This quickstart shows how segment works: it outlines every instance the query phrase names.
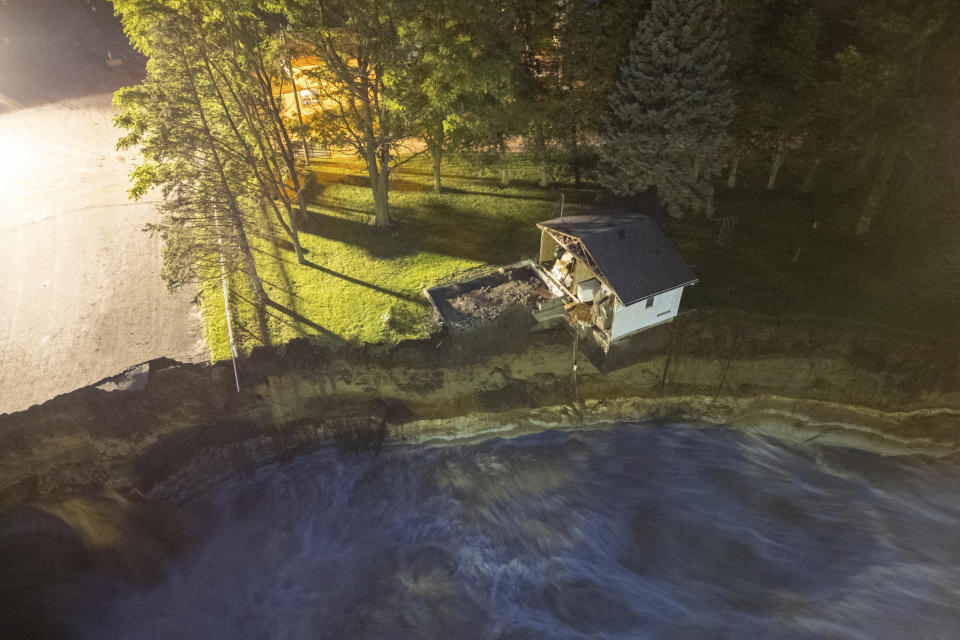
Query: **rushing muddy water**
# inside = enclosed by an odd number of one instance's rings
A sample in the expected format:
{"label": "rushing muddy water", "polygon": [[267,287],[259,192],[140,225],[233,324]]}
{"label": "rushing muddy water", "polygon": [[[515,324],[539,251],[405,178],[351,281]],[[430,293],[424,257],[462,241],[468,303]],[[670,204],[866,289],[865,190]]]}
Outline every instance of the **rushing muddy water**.
{"label": "rushing muddy water", "polygon": [[623,425],[599,430],[554,432],[464,446],[393,448],[377,456],[346,454],[330,448],[230,483],[184,506],[185,517],[206,531],[203,539],[175,560],[161,583],[148,588],[124,586],[102,577],[83,586],[89,602],[69,622],[79,637],[168,639],[317,638],[953,638],[960,633],[960,477],[952,461],[879,457],[868,453],[811,446],[797,447],[725,430],[675,426]]}

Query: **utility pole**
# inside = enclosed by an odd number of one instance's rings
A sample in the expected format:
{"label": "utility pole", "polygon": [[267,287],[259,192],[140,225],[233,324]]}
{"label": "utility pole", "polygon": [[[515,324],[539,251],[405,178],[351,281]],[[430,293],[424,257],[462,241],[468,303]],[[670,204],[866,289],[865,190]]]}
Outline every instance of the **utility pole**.
{"label": "utility pole", "polygon": [[219,215],[215,209],[214,214],[215,224],[217,228],[218,242],[218,249],[221,275],[221,279],[224,302],[226,321],[231,352],[231,357],[235,379],[236,389],[239,394],[240,388],[236,361],[237,357],[237,353],[232,328],[232,321],[228,298],[228,289],[226,276],[225,261],[222,245],[222,237],[219,225]]}
{"label": "utility pole", "polygon": [[578,364],[577,361],[577,355],[579,344],[579,339],[580,333],[578,324],[573,324],[574,342],[573,340],[572,376],[573,397],[575,406],[580,403],[580,398],[577,379]]}

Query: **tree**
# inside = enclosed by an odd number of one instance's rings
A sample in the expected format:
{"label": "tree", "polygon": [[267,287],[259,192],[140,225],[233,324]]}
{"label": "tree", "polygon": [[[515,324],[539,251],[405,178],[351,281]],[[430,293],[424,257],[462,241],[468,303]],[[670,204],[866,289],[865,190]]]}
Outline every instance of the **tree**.
{"label": "tree", "polygon": [[600,182],[617,194],[630,195],[655,187],[659,198],[668,206],[673,217],[705,208],[709,216],[712,205],[713,188],[710,179],[717,175],[726,159],[729,142],[727,130],[734,113],[733,95],[726,73],[728,59],[724,5],[721,0],[654,0],[650,9],[639,24],[616,86],[609,99],[604,132],[599,150],[601,162]]}
{"label": "tree", "polygon": [[549,169],[552,142],[558,137],[557,116],[564,98],[561,89],[561,57],[559,45],[564,4],[555,2],[541,2],[533,1],[518,2],[519,33],[524,45],[522,59],[521,74],[525,108],[530,120],[525,133],[526,146],[540,169],[540,187],[548,187],[550,182]]}
{"label": "tree", "polygon": [[535,107],[535,91],[529,65],[532,45],[527,38],[525,25],[529,18],[524,13],[528,8],[521,2],[504,4],[488,1],[476,5],[484,10],[484,19],[473,21],[471,33],[476,53],[476,69],[479,81],[475,90],[468,95],[467,112],[459,132],[464,145],[480,150],[489,158],[495,158],[493,164],[498,167],[500,187],[507,187],[510,182],[509,146],[513,138],[528,133]]}
{"label": "tree", "polygon": [[495,24],[499,8],[491,2],[475,2],[467,13],[459,0],[437,0],[429,3],[420,3],[403,18],[400,34],[403,50],[416,51],[416,59],[398,69],[390,79],[390,86],[397,98],[392,104],[397,120],[403,122],[406,131],[423,141],[432,159],[435,192],[442,191],[442,162],[446,153],[469,138],[468,114],[496,85],[496,81],[502,72],[500,52],[503,43],[499,33],[493,33],[490,27]]}
{"label": "tree", "polygon": [[736,166],[742,151],[753,151],[770,161],[766,187],[769,191],[775,187],[779,172],[788,155],[803,148],[811,150],[816,164],[824,146],[823,118],[816,88],[822,80],[824,63],[818,44],[822,28],[821,19],[810,0],[792,0],[775,4],[765,0],[732,0],[728,5],[732,76],[735,80],[737,109],[732,128],[736,141],[728,183],[731,188],[736,184]]}
{"label": "tree", "polygon": [[242,209],[244,167],[223,142],[222,125],[216,118],[216,107],[204,93],[203,71],[198,62],[201,57],[190,37],[190,25],[185,16],[162,0],[117,0],[115,5],[133,45],[149,58],[146,78],[139,86],[119,90],[113,99],[118,111],[115,123],[128,131],[118,142],[118,148],[140,147],[144,160],[132,173],[131,197],[140,198],[153,186],[160,189],[164,199],[161,222],[154,227],[165,237],[165,275],[169,284],[174,287],[199,277],[204,266],[210,264],[212,255],[219,255],[220,247],[226,241],[226,251],[237,255],[241,270],[246,273],[259,301],[266,302],[268,298],[256,268],[248,237],[249,224]]}
{"label": "tree", "polygon": [[248,166],[258,198],[268,203],[278,223],[291,240],[299,263],[305,263],[299,238],[296,208],[302,217],[306,217],[305,185],[296,160],[297,145],[282,114],[282,105],[279,98],[286,77],[284,53],[277,30],[271,30],[260,17],[255,0],[229,0],[217,2],[212,12],[207,4],[207,14],[194,14],[194,23],[202,36],[198,44],[209,83],[236,143],[234,147]]}
{"label": "tree", "polygon": [[313,71],[321,96],[321,111],[312,119],[315,134],[328,146],[353,149],[365,164],[374,198],[376,226],[390,227],[389,198],[389,177],[395,145],[407,135],[390,106],[397,99],[390,80],[416,58],[416,51],[404,48],[398,29],[406,12],[413,10],[412,0],[332,0],[321,5],[309,0],[278,0],[271,4],[284,13],[296,35],[297,47],[322,61]]}
{"label": "tree", "polygon": [[298,223],[295,208],[305,217],[304,186],[296,160],[296,145],[283,117],[279,96],[286,76],[278,34],[270,31],[262,19],[253,0],[224,0],[214,3],[197,0],[188,0],[179,5],[178,11],[185,16],[189,40],[198,56],[197,64],[202,76],[200,86],[213,102],[217,117],[221,122],[225,148],[247,167],[245,187],[252,191],[251,197],[268,203],[278,222],[291,241],[300,264],[306,263],[299,240]]}
{"label": "tree", "polygon": [[876,218],[898,183],[914,185],[905,201],[907,208],[916,209],[918,200],[929,200],[932,194],[945,194],[942,200],[952,199],[943,187],[954,183],[952,167],[932,160],[955,152],[954,122],[958,99],[956,48],[960,42],[960,6],[947,0],[916,4],[895,0],[886,0],[858,7],[851,24],[854,30],[849,42],[835,55],[835,79],[823,92],[835,115],[838,130],[848,143],[860,153],[860,166],[866,192],[855,227],[855,234],[864,235],[875,226]]}
{"label": "tree", "polygon": [[554,139],[563,144],[565,161],[570,166],[576,185],[580,185],[584,166],[592,163],[594,142],[603,125],[601,114],[616,83],[618,67],[610,61],[623,59],[628,49],[633,29],[640,17],[642,4],[633,0],[607,0],[601,3],[590,0],[565,0],[560,3],[554,41],[557,71],[548,106]]}

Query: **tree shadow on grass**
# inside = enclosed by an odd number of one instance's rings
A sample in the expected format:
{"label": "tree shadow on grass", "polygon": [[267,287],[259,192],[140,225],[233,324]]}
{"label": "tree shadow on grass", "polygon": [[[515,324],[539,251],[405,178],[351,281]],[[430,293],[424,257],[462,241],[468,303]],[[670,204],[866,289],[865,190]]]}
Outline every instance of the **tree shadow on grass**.
{"label": "tree shadow on grass", "polygon": [[433,191],[433,186],[424,182],[403,179],[398,177],[390,177],[390,188],[391,192],[401,193],[406,192],[426,192]]}
{"label": "tree shadow on grass", "polygon": [[[548,187],[543,187],[536,183],[526,180],[513,180],[507,188],[501,187],[498,182],[493,179],[481,182],[476,179],[469,181],[467,188],[444,185],[443,194],[467,196],[489,197],[501,199],[553,203],[559,208],[562,192],[565,204],[594,207],[604,198],[604,194],[598,188],[587,185],[577,187],[571,184],[555,183]],[[482,184],[483,188],[477,188],[477,184]]]}
{"label": "tree shadow on grass", "polygon": [[[325,186],[331,184],[337,184],[369,189],[371,185],[369,176],[345,171],[343,172],[327,170],[322,167],[312,167],[311,174],[314,178],[308,195],[313,196],[321,194]],[[433,190],[432,184],[423,181],[413,180],[406,180],[394,174],[390,178],[390,190],[396,192],[424,192]]]}
{"label": "tree shadow on grass", "polygon": [[237,294],[237,298],[252,306],[257,314],[264,318],[272,318],[294,329],[298,336],[304,337],[308,335],[303,329],[303,325],[309,327],[325,338],[331,339],[337,343],[346,342],[340,336],[285,305],[269,299],[262,305],[242,295]]}
{"label": "tree shadow on grass", "polygon": [[[531,194],[516,194],[517,188],[502,193],[492,190],[446,187],[444,195],[417,198],[414,206],[405,206],[394,203],[390,208],[397,222],[392,230],[378,229],[371,224],[373,217],[370,211],[339,203],[334,199],[319,198],[305,216],[301,216],[299,226],[303,232],[358,247],[377,259],[392,259],[428,252],[477,262],[496,263],[513,262],[525,255],[537,253],[539,233],[534,223],[560,214],[560,198],[558,189],[544,190],[532,184],[516,183],[523,188],[529,188]],[[596,206],[597,190],[590,188],[563,188],[570,214],[581,206]],[[516,208],[511,207],[510,199],[516,202]]]}
{"label": "tree shadow on grass", "polygon": [[485,213],[483,208],[465,210],[461,207],[437,199],[422,203],[418,209],[418,215],[403,216],[399,227],[401,234],[417,242],[419,250],[473,261],[491,263],[509,263],[538,252],[540,232],[535,223],[550,216],[545,213],[538,215],[536,210],[493,214]]}
{"label": "tree shadow on grass", "polygon": [[396,223],[392,230],[379,229],[360,220],[311,211],[299,226],[303,232],[361,248],[373,257],[380,259],[393,259],[427,252],[480,262],[494,263],[515,261],[522,255],[535,253],[538,234],[534,223],[525,224],[518,234],[518,221],[505,216],[493,216],[471,211],[467,212],[447,204],[427,201],[416,208],[393,206],[392,210],[396,215]]}
{"label": "tree shadow on grass", "polygon": [[[405,165],[400,171],[404,174],[414,176],[421,176],[429,179],[430,183],[427,185],[429,189],[432,189],[433,172],[432,168],[423,168],[413,167]],[[465,173],[449,173],[444,171],[441,176],[443,181],[450,180],[456,180],[473,181],[482,179],[476,175]]]}
{"label": "tree shadow on grass", "polygon": [[[296,252],[291,240],[278,236],[270,225],[271,222],[264,203],[260,202],[259,211],[264,225],[264,229],[268,230],[268,234],[261,237],[268,243],[269,252],[253,246],[253,250],[263,255],[268,255],[274,260],[278,267],[279,276],[283,282],[284,287],[271,286],[276,290],[287,294],[288,302],[295,296],[292,285],[281,251]],[[303,255],[308,255],[308,249],[302,248]]]}
{"label": "tree shadow on grass", "polygon": [[306,261],[305,265],[324,273],[342,279],[353,284],[359,285],[384,294],[408,301],[420,306],[426,306],[427,302],[424,298],[384,288],[369,282],[352,277],[347,275],[316,264],[310,261]]}
{"label": "tree shadow on grass", "polygon": [[[375,216],[374,212],[370,209],[346,206],[335,201],[328,200],[323,198],[320,198],[313,201],[314,210],[316,207],[333,210],[355,217],[359,220],[373,221]],[[308,210],[311,208],[308,205]]]}
{"label": "tree shadow on grass", "polygon": [[[418,252],[418,247],[407,240],[377,229],[372,225],[359,219],[325,214],[315,211],[309,211],[306,217],[300,219],[299,227],[302,232],[362,248],[374,257],[388,259],[409,255]],[[327,208],[339,211],[341,207],[331,206]]]}
{"label": "tree shadow on grass", "polygon": [[[293,253],[295,253],[295,248],[292,242],[285,238],[279,238],[275,237],[270,240],[270,242],[275,248]],[[310,253],[308,249],[304,247],[300,247],[303,255],[307,255]]]}
{"label": "tree shadow on grass", "polygon": [[313,329],[319,334],[325,337],[333,339],[340,343],[344,340],[338,335],[290,308],[272,300],[268,300],[265,305],[295,320],[300,323]]}
{"label": "tree shadow on grass", "polygon": [[314,176],[315,188],[322,192],[324,186],[330,184],[338,184],[356,187],[363,187],[370,188],[370,180],[365,176],[341,170],[330,170],[325,167],[321,167],[313,166],[310,173]]}
{"label": "tree shadow on grass", "polygon": [[254,344],[258,344],[266,346],[270,346],[272,343],[268,333],[263,333],[265,326],[265,314],[263,314],[262,309],[258,307],[256,311],[257,315],[264,317],[264,323],[259,328],[261,332],[260,335],[248,328],[246,325],[239,321],[234,322],[236,331],[238,335],[246,336],[249,341]]}

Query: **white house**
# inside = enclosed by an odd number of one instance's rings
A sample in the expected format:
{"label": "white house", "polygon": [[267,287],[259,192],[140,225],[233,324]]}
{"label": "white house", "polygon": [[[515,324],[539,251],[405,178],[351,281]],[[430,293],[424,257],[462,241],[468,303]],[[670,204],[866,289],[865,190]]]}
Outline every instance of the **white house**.
{"label": "white house", "polygon": [[569,300],[568,308],[581,322],[592,326],[594,336],[604,346],[631,334],[672,320],[677,314],[683,289],[696,283],[697,279],[653,219],[645,215],[605,212],[561,217],[538,223],[541,233],[539,265],[547,281]]}

